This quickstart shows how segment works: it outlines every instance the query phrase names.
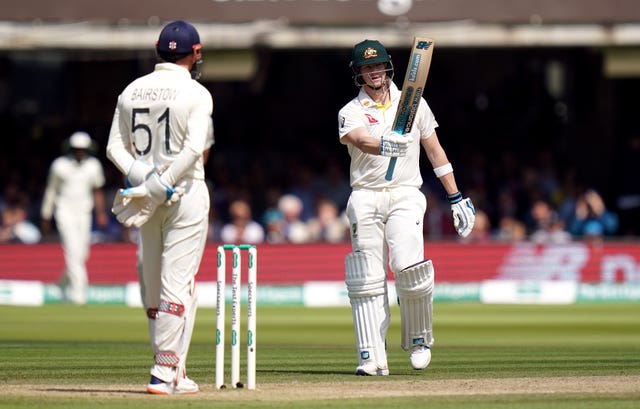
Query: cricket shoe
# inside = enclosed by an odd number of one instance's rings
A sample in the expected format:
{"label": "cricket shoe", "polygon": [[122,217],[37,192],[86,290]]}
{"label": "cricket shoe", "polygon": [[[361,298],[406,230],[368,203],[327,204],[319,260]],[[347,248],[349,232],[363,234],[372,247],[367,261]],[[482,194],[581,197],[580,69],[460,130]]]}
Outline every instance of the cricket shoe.
{"label": "cricket shoe", "polygon": [[363,376],[388,376],[389,372],[388,368],[380,368],[373,360],[364,361],[364,362],[356,368],[356,375]]}
{"label": "cricket shoe", "polygon": [[412,348],[410,355],[410,361],[412,368],[418,370],[425,369],[429,364],[431,360],[431,353],[430,348],[424,345],[417,345]]}
{"label": "cricket shoe", "polygon": [[199,387],[194,381],[187,377],[182,377],[176,385],[172,382],[166,382],[152,375],[150,382],[147,386],[147,392],[151,394],[169,395],[174,394],[194,394],[199,392]]}

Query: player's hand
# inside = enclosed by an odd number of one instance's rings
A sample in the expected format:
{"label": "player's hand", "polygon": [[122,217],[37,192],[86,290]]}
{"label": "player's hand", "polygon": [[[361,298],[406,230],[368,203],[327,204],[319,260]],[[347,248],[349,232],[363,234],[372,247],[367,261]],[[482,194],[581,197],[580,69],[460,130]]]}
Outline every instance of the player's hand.
{"label": "player's hand", "polygon": [[380,141],[379,151],[379,155],[383,156],[392,157],[402,157],[406,156],[409,145],[413,140],[413,137],[409,134],[401,135],[395,132],[390,132],[383,136]]}
{"label": "player's hand", "polygon": [[451,205],[454,226],[459,236],[466,237],[471,233],[475,222],[475,209],[470,198],[463,198],[460,192],[448,196],[448,199]]}
{"label": "player's hand", "polygon": [[159,174],[154,171],[146,180],[145,182],[134,187],[122,189],[118,193],[125,198],[139,198],[148,197],[154,204],[158,205],[163,203],[169,201],[176,192],[174,188],[167,185],[163,182]]}

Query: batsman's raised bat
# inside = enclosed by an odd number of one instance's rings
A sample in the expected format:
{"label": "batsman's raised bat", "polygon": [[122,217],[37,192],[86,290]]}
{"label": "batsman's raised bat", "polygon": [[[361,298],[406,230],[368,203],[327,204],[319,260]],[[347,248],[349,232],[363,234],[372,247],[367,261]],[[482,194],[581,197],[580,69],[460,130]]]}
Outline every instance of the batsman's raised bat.
{"label": "batsman's raised bat", "polygon": [[[392,130],[397,133],[402,135],[410,132],[413,124],[424,89],[430,67],[434,45],[434,41],[429,38],[418,36],[414,37],[413,45],[406,72],[403,84],[398,109],[394,121]],[[394,170],[397,159],[396,157],[391,157],[385,177],[388,181],[392,180]]]}

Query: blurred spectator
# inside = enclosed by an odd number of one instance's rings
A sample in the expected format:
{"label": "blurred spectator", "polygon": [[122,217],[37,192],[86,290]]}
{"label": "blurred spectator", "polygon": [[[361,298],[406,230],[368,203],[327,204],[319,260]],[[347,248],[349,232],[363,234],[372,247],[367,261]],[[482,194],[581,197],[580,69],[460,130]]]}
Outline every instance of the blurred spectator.
{"label": "blurred spectator", "polygon": [[0,238],[0,243],[10,243],[33,244],[38,243],[41,238],[41,234],[38,228],[31,222],[27,218],[27,207],[24,201],[12,201],[4,205],[1,213]]}
{"label": "blurred spectator", "polygon": [[304,222],[308,221],[313,216],[314,206],[317,191],[315,188],[315,175],[312,169],[307,164],[292,164],[290,173],[293,179],[288,193],[297,197],[301,201],[302,205],[298,218]]}
{"label": "blurred spectator", "polygon": [[252,218],[252,211],[246,200],[239,199],[232,202],[229,208],[229,213],[231,220],[229,223],[224,224],[221,230],[220,235],[221,240],[225,243],[230,243],[239,244],[243,243],[254,244],[262,243],[265,238],[264,228]]}
{"label": "blurred spectator", "polygon": [[616,233],[618,228],[618,218],[615,213],[607,209],[603,200],[599,193],[591,188],[579,197],[576,203],[574,216],[569,227],[569,232],[576,236],[590,239],[599,238],[612,235]]}
{"label": "blurred spectator", "polygon": [[530,211],[531,222],[529,240],[539,243],[565,243],[571,241],[571,234],[565,230],[564,222],[560,218],[558,214],[546,200],[538,199],[533,202]]}
{"label": "blurred spectator", "polygon": [[433,189],[423,188],[422,190],[425,195],[427,200],[427,207],[428,211],[425,214],[423,229],[424,237],[432,241],[441,240],[449,236],[457,236],[453,223],[453,216],[451,210],[450,205],[442,200],[442,194],[435,194]]}
{"label": "blurred spectator", "polygon": [[517,219],[513,217],[509,216],[503,216],[499,221],[498,228],[494,236],[497,241],[510,242],[515,242],[524,241],[526,238],[526,227],[524,223]]}
{"label": "blurred spectator", "polygon": [[343,172],[335,158],[329,158],[328,162],[320,177],[315,185],[315,189],[318,196],[323,197],[333,202],[339,210],[344,210],[351,192],[351,188],[348,175]]}
{"label": "blurred spectator", "polygon": [[349,226],[348,222],[341,217],[339,210],[335,203],[326,199],[320,199],[317,206],[317,215],[309,220],[307,224],[309,228],[311,240],[318,241],[326,241],[332,243],[338,243],[344,241],[347,237]]}
{"label": "blurred spectator", "polygon": [[278,206],[278,201],[280,197],[280,191],[276,188],[272,187],[266,190],[266,197],[267,207],[262,216],[262,222],[265,227],[266,233],[266,241],[270,243],[281,243],[285,241],[283,230],[284,228],[284,217]]}
{"label": "blurred spectator", "polygon": [[298,244],[307,242],[311,240],[311,235],[308,226],[301,220],[301,216],[303,209],[303,202],[296,196],[292,194],[285,194],[278,200],[278,208],[283,216],[282,231],[282,235],[287,242]]}

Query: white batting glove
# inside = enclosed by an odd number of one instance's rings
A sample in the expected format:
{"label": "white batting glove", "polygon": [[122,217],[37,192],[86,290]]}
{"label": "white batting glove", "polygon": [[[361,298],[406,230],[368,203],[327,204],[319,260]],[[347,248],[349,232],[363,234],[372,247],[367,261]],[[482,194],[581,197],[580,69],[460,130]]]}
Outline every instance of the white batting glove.
{"label": "white batting glove", "polygon": [[406,156],[409,145],[413,140],[413,137],[409,134],[401,135],[397,133],[392,131],[382,137],[380,141],[379,151],[379,155],[389,157],[402,157]]}
{"label": "white batting glove", "polygon": [[475,222],[475,209],[470,198],[463,198],[460,192],[447,196],[448,201],[450,202],[453,215],[454,226],[459,236],[466,237],[471,233]]}

